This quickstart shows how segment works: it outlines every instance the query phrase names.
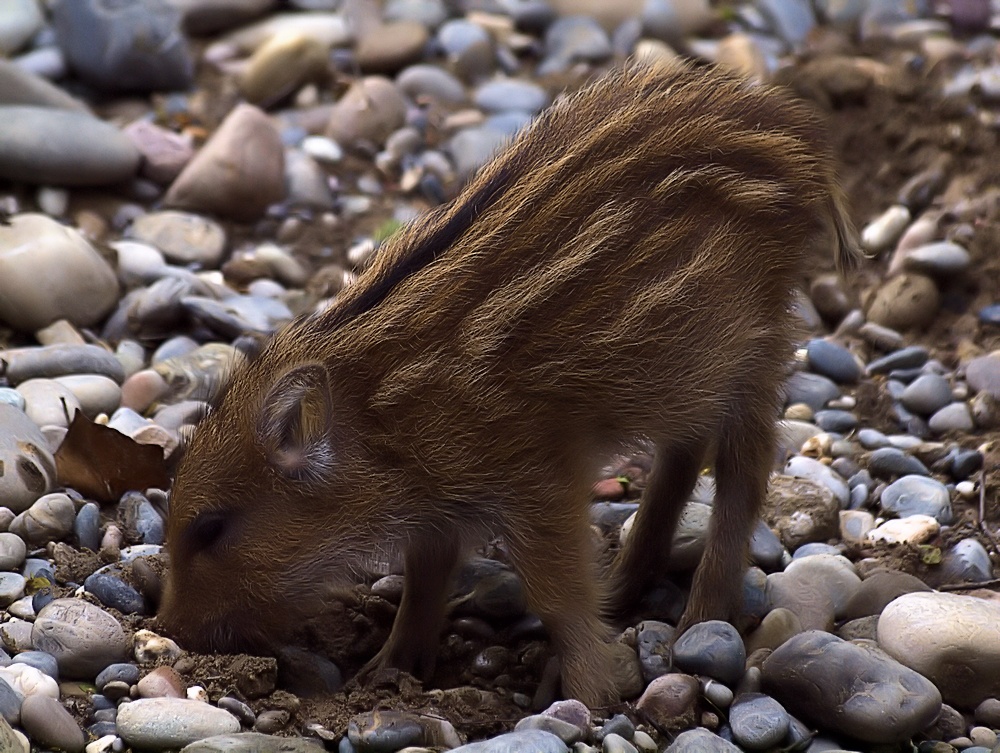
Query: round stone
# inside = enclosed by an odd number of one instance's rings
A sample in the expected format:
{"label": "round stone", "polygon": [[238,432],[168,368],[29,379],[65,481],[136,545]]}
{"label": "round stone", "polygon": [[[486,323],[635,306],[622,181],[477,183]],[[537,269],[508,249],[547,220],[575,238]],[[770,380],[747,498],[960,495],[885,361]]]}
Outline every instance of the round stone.
{"label": "round stone", "polygon": [[908,346],[894,351],[878,359],[872,360],[867,367],[867,372],[871,375],[886,374],[892,371],[903,369],[920,368],[927,362],[929,355],[927,349],[921,346]]}
{"label": "round stone", "polygon": [[8,606],[24,595],[26,583],[25,577],[18,573],[4,572],[0,572],[0,606]]}
{"label": "round stone", "polygon": [[832,380],[824,376],[807,372],[795,372],[787,381],[785,385],[785,398],[786,405],[801,403],[808,405],[814,412],[823,408],[830,401],[840,396],[840,390]]}
{"label": "round stone", "polygon": [[165,0],[121,0],[112,4],[100,0],[79,0],[52,8],[58,43],[75,74],[95,88],[110,92],[133,91],[185,90],[192,84],[194,63],[187,46],[186,37],[180,27],[181,18],[179,9]]}
{"label": "round stone", "polygon": [[863,374],[863,369],[857,358],[846,348],[834,342],[827,340],[814,339],[808,343],[806,352],[809,365],[812,370],[837,382],[852,384],[857,382]]}
{"label": "round stone", "polygon": [[942,582],[948,583],[983,582],[993,579],[992,563],[989,555],[981,543],[975,539],[969,538],[960,541],[944,554],[940,567]]}
{"label": "round stone", "polygon": [[[114,271],[88,242],[76,231],[40,214],[22,214],[14,217],[0,227],[0,319],[17,330],[33,332],[62,318],[79,327],[90,327],[102,320],[118,301],[118,285]],[[39,278],[47,281],[44,286],[38,284]],[[46,113],[57,112],[47,108]]]}
{"label": "round stone", "polygon": [[741,748],[725,739],[702,727],[690,729],[678,735],[666,749],[666,753],[741,753]]}
{"label": "round stone", "polygon": [[464,86],[461,81],[443,69],[433,65],[425,64],[418,64],[407,67],[396,78],[396,83],[400,90],[413,100],[432,99],[443,103],[457,105],[465,103],[468,99]]}
{"label": "round stone", "polygon": [[93,418],[102,413],[110,415],[120,406],[121,398],[121,387],[111,378],[96,374],[79,374],[70,376],[56,377],[55,381],[66,387],[77,398],[82,410],[88,417]]}
{"label": "round stone", "polygon": [[24,561],[26,554],[26,546],[22,538],[13,533],[3,531],[0,535],[0,570],[7,571],[17,570]]}
{"label": "round stone", "polygon": [[636,703],[636,707],[646,715],[652,723],[664,728],[675,728],[689,725],[694,719],[695,708],[699,694],[699,684],[697,679],[686,674],[672,673],[658,677],[651,682]]}
{"label": "round stone", "polygon": [[[5,507],[16,513],[27,509],[36,500],[56,485],[56,471],[54,458],[48,449],[47,441],[37,425],[24,412],[6,403],[0,403],[0,466],[5,470],[0,476],[0,499]],[[9,526],[9,520],[3,529]]]}
{"label": "round stone", "polygon": [[880,569],[869,574],[851,597],[844,610],[844,619],[851,620],[874,615],[879,615],[888,604],[903,594],[931,590],[928,586],[915,576],[899,571]]}
{"label": "round stone", "polygon": [[325,134],[340,144],[352,146],[359,143],[382,145],[390,134],[404,125],[406,118],[406,105],[404,97],[394,83],[383,77],[369,76],[355,82],[332,108]]}
{"label": "round stone", "polygon": [[[762,664],[762,688],[798,717],[832,731],[871,743],[897,743],[908,739],[934,721],[941,708],[941,695],[932,682],[875,648],[845,641],[822,631],[807,631],[792,638],[772,653]],[[912,594],[903,599],[921,595]]]}
{"label": "round stone", "polygon": [[952,400],[952,391],[948,380],[937,374],[926,374],[917,378],[905,388],[900,398],[903,405],[911,411],[925,415],[929,415],[949,404]]}
{"label": "round stone", "polygon": [[938,434],[950,432],[968,432],[973,430],[974,424],[970,410],[967,404],[963,402],[957,402],[947,405],[934,413],[928,420],[930,430]]}
{"label": "round stone", "polygon": [[172,698],[153,698],[136,700],[119,706],[116,722],[118,735],[130,746],[140,749],[161,750],[171,748],[180,748],[194,742],[217,735],[233,734],[240,731],[240,721],[229,712],[200,701]]}
{"label": "round stone", "polygon": [[129,647],[129,641],[117,620],[101,608],[80,599],[64,598],[53,600],[40,611],[34,624],[31,635],[35,648],[46,651],[54,655],[59,663],[60,672],[68,678],[92,679],[107,666],[124,658]]}
{"label": "round stone", "polygon": [[936,315],[940,304],[940,295],[934,282],[928,277],[912,273],[904,273],[887,281],[880,287],[867,311],[868,319],[877,324],[901,331],[926,327]]}
{"label": "round stone", "polygon": [[882,478],[911,475],[930,476],[930,472],[920,460],[894,447],[885,447],[875,450],[869,457],[868,471],[874,476]]}
{"label": "round stone", "polygon": [[789,460],[782,471],[782,475],[806,479],[826,488],[833,494],[842,509],[846,509],[850,500],[850,490],[845,480],[838,474],[827,466],[815,459],[797,455]]}
{"label": "round stone", "polygon": [[19,536],[27,542],[35,546],[62,539],[72,531],[76,515],[75,507],[71,499],[64,493],[51,493],[40,498],[27,510],[17,515],[10,525],[10,532]]}
{"label": "round stone", "polygon": [[531,113],[537,113],[549,104],[549,96],[543,88],[533,83],[516,79],[498,79],[486,83],[477,88],[474,95],[475,104],[485,111],[494,113],[509,111],[519,111]]}
{"label": "round stone", "polygon": [[15,691],[26,697],[33,695],[42,695],[55,699],[59,699],[59,687],[56,680],[35,667],[25,664],[11,664],[5,667],[0,668],[0,678]]}
{"label": "round stone", "polygon": [[355,52],[357,64],[364,73],[394,73],[409,64],[420,60],[429,38],[428,30],[421,22],[409,20],[403,20],[374,26],[358,40]]}
{"label": "round stone", "polygon": [[769,696],[758,693],[746,693],[737,698],[729,709],[729,720],[735,741],[748,750],[767,750],[779,744],[785,737],[789,729],[790,717],[781,704]]}
{"label": "round stone", "polygon": [[960,274],[968,268],[971,261],[970,253],[962,247],[952,242],[944,241],[920,246],[907,252],[903,259],[903,268],[908,271],[929,275],[933,277],[948,277]]}
{"label": "round stone", "polygon": [[[125,376],[121,362],[110,351],[98,346],[86,344],[53,344],[48,346],[21,348],[3,351],[3,359],[6,363],[6,377],[14,386],[33,378],[63,378],[75,375],[83,377],[102,376],[111,380],[117,385],[123,381]],[[73,382],[67,382],[66,386],[71,386]]]}
{"label": "round stone", "polygon": [[735,628],[727,622],[713,620],[696,624],[683,633],[675,642],[673,651],[675,664],[681,671],[711,677],[729,685],[735,685],[743,675],[746,659],[746,652],[743,642]]}
{"label": "round stone", "polygon": [[99,186],[127,181],[136,174],[140,161],[140,154],[130,141],[115,127],[96,118],[88,112],[47,107],[0,105],[0,177],[34,184],[68,186]]}
{"label": "round stone", "polygon": [[966,378],[971,388],[978,393],[985,393],[995,399],[1000,400],[1000,351],[995,351],[989,354],[972,359],[966,367]]}
{"label": "round stone", "polygon": [[84,733],[73,717],[59,701],[43,695],[36,694],[25,698],[21,708],[21,723],[33,742],[42,747],[74,753],[78,753],[84,749],[85,740]]}
{"label": "round stone", "polygon": [[959,708],[972,708],[985,699],[1000,696],[1000,603],[949,593],[926,592],[906,594],[894,600],[883,611],[878,623],[878,643],[887,653],[935,683],[946,701]]}
{"label": "round stone", "polygon": [[325,71],[328,49],[318,40],[307,34],[285,33],[274,36],[258,48],[249,59],[240,77],[240,87],[249,102],[263,106],[278,102],[294,92],[305,83],[318,78]]}
{"label": "round stone", "polygon": [[883,509],[902,517],[918,514],[932,516],[944,525],[952,522],[953,516],[948,489],[937,480],[923,476],[907,475],[886,487],[883,491],[880,500]]}

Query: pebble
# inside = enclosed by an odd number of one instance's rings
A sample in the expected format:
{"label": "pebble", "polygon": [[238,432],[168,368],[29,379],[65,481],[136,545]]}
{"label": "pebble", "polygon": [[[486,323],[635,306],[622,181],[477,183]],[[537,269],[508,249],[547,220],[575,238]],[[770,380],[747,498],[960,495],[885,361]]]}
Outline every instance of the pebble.
{"label": "pebble", "polygon": [[[29,213],[15,216],[0,227],[0,320],[17,330],[32,332],[63,318],[77,326],[87,327],[97,324],[108,314],[117,302],[118,292],[116,274],[91,245],[76,230],[66,227],[43,215]],[[40,275],[46,279],[46,286],[36,285]],[[0,113],[0,124],[5,116]]]}
{"label": "pebble", "polygon": [[129,647],[129,641],[123,629],[116,619],[100,608],[80,599],[63,598],[54,600],[40,610],[33,627],[31,637],[35,648],[53,654],[58,661],[61,674],[70,678],[93,678],[108,665],[123,659]]}
{"label": "pebble", "polygon": [[713,620],[693,625],[674,642],[673,653],[674,662],[678,669],[687,672],[711,677],[729,685],[734,685],[742,677],[746,660],[746,650],[738,632],[730,623],[717,620]]}
{"label": "pebble", "polygon": [[93,419],[100,414],[111,414],[119,407],[121,400],[121,389],[115,381],[105,376],[94,374],[78,374],[62,377],[58,377],[54,380],[66,387],[77,399],[84,414]]}
{"label": "pebble", "polygon": [[265,107],[277,103],[297,90],[304,84],[318,79],[325,73],[328,49],[322,42],[307,34],[290,32],[275,35],[258,47],[248,61],[239,78],[239,86],[249,103]]}
{"label": "pebble", "polygon": [[729,720],[734,740],[746,750],[766,750],[778,745],[785,737],[790,727],[790,717],[781,704],[769,696],[757,693],[748,693],[738,697],[729,709]]}
{"label": "pebble", "polygon": [[992,353],[974,358],[966,365],[965,372],[970,388],[977,393],[984,393],[995,399],[1000,400],[1000,350]]}
{"label": "pebble", "polygon": [[808,542],[826,541],[836,535],[839,525],[840,503],[829,488],[810,479],[790,477],[776,474],[772,477],[765,503],[763,515],[768,525],[777,533],[781,544],[790,550],[796,550]]}
{"label": "pebble", "polygon": [[499,735],[491,739],[467,744],[452,749],[452,753],[568,753],[569,749],[557,736],[542,730],[523,730]]}
{"label": "pebble", "polygon": [[194,149],[190,140],[184,136],[145,120],[136,120],[123,129],[123,133],[132,143],[142,156],[140,173],[143,177],[160,185],[169,185],[182,171],[194,155]]}
{"label": "pebble", "polygon": [[606,735],[616,734],[626,739],[631,739],[635,732],[635,726],[629,717],[623,714],[615,714],[602,725],[595,735],[596,742],[601,742]]}
{"label": "pebble", "polygon": [[547,28],[545,38],[546,58],[539,67],[538,74],[545,75],[563,71],[576,63],[595,63],[609,58],[613,52],[610,38],[600,24],[592,18],[582,15],[576,15],[558,19]]}
{"label": "pebble", "polygon": [[0,676],[0,717],[10,724],[19,724],[20,720],[20,710],[24,699],[24,695],[13,687],[6,678]]}
{"label": "pebble", "polygon": [[930,415],[952,402],[952,389],[947,379],[937,374],[924,374],[913,381],[905,388],[900,398],[900,402],[911,411],[925,415]]}
{"label": "pebble", "polygon": [[930,591],[929,587],[917,577],[904,572],[882,569],[872,572],[865,578],[846,604],[843,616],[847,621],[873,615],[879,615],[888,604],[901,595],[919,591]]}
{"label": "pebble", "polygon": [[901,543],[922,544],[934,537],[940,531],[940,525],[934,517],[920,514],[914,514],[905,518],[890,520],[879,525],[867,534],[867,540],[892,544]]}
{"label": "pebble", "polygon": [[14,386],[32,378],[57,378],[83,374],[104,376],[119,385],[124,379],[124,370],[115,355],[102,347],[91,345],[55,344],[41,347],[11,349],[0,351],[6,365],[5,376]]}
{"label": "pebble", "polygon": [[929,355],[927,349],[922,346],[907,346],[894,351],[882,357],[869,362],[866,370],[869,375],[887,374],[892,371],[900,369],[920,368],[928,361]]}
{"label": "pebble", "polygon": [[963,273],[969,267],[971,260],[969,252],[959,245],[949,242],[938,242],[911,249],[904,255],[903,266],[905,270],[928,275],[939,278],[945,278]]}
{"label": "pebble", "polygon": [[160,666],[153,669],[138,681],[137,688],[140,697],[147,698],[185,698],[185,687],[183,678],[170,666]]}
{"label": "pebble", "polygon": [[73,753],[78,753],[84,749],[85,739],[84,733],[73,717],[59,701],[43,695],[36,694],[25,698],[21,708],[21,724],[35,745]]}
{"label": "pebble", "polygon": [[135,588],[120,577],[120,567],[112,564],[104,567],[88,576],[84,581],[84,587],[87,592],[94,595],[103,605],[116,610],[124,614],[146,614],[144,598]]}
{"label": "pebble", "polygon": [[892,205],[880,216],[864,227],[861,233],[861,243],[864,249],[870,252],[877,253],[887,249],[900,237],[911,220],[910,212],[907,208],[900,205]]}
{"label": "pebble", "polygon": [[391,133],[404,125],[406,117],[406,105],[403,95],[393,82],[381,76],[367,76],[355,82],[332,108],[326,128],[326,135],[341,145],[356,146],[362,144],[382,145]]}
{"label": "pebble", "polygon": [[495,113],[511,111],[518,111],[530,113],[537,113],[549,104],[548,94],[538,85],[530,82],[516,79],[497,79],[486,83],[477,88],[473,96],[475,104],[486,112]]}
{"label": "pebble", "polygon": [[829,340],[814,339],[809,342],[806,349],[806,353],[809,365],[812,370],[839,383],[854,384],[863,376],[863,368],[856,357],[846,348]]}
{"label": "pebble", "polygon": [[136,700],[119,706],[116,722],[118,735],[130,746],[147,750],[164,750],[170,748],[179,748],[194,742],[217,735],[232,734],[240,731],[240,721],[227,711],[203,702],[176,698],[154,698]]}
{"label": "pebble", "polygon": [[686,674],[670,673],[656,678],[649,684],[636,703],[636,708],[649,719],[651,723],[662,728],[675,729],[692,723],[695,718],[695,712],[699,694],[699,684],[696,678]]}
{"label": "pebble", "polygon": [[699,727],[680,733],[666,749],[666,753],[740,753],[741,750],[738,746],[702,727]]}
{"label": "pebble", "polygon": [[883,490],[880,500],[882,508],[886,511],[904,517],[916,514],[932,516],[940,523],[947,524],[953,520],[953,516],[948,489],[936,479],[915,475],[905,475]]}
{"label": "pebble", "polygon": [[796,372],[790,376],[785,385],[785,392],[786,404],[805,403],[814,411],[820,410],[830,401],[840,396],[840,390],[832,380],[824,376],[807,372]]}
{"label": "pebble", "polygon": [[858,418],[853,414],[847,411],[839,410],[822,410],[815,413],[814,418],[815,424],[825,431],[842,434],[847,434],[854,430],[858,423]]}
{"label": "pebble", "polygon": [[11,469],[0,475],[0,498],[6,508],[16,513],[28,509],[32,503],[56,485],[56,470],[54,458],[48,449],[46,440],[39,428],[22,410],[5,403],[0,403],[0,463],[4,469]]}
{"label": "pebble", "polygon": [[406,67],[396,78],[396,84],[402,92],[413,100],[432,99],[446,104],[457,105],[463,104],[468,101],[468,96],[461,81],[447,71],[435,66],[426,64],[419,64]]}
{"label": "pebble", "polygon": [[912,475],[921,476],[930,476],[930,472],[920,460],[894,447],[883,447],[872,452],[868,459],[868,470],[872,475],[883,478]]}
{"label": "pebble", "polygon": [[0,678],[21,696],[42,695],[55,699],[59,699],[59,687],[56,680],[35,667],[25,664],[12,664],[0,668]]}
{"label": "pebble", "polygon": [[23,596],[26,585],[26,581],[24,577],[18,573],[2,572],[0,575],[0,606],[8,606]]}
{"label": "pebble", "polygon": [[24,105],[0,105],[0,177],[37,185],[78,186],[102,186],[128,180],[137,173],[141,155],[128,138],[116,128],[83,111]]}
{"label": "pebble", "polygon": [[788,609],[780,607],[772,609],[766,614],[758,627],[747,638],[746,643],[747,653],[752,654],[756,651],[762,649],[773,650],[795,635],[803,631],[802,623],[796,614]]}
{"label": "pebble", "polygon": [[76,509],[71,499],[64,493],[52,493],[41,497],[33,503],[29,509],[18,514],[10,524],[10,532],[19,536],[27,543],[37,546],[62,539],[72,531],[76,516]]}
{"label": "pebble", "polygon": [[121,662],[110,664],[97,675],[95,682],[95,686],[102,692],[107,684],[113,682],[119,682],[124,683],[130,686],[135,684],[139,681],[140,672],[139,668],[134,664]]}
{"label": "pebble", "polygon": [[940,566],[940,576],[943,583],[972,583],[989,581],[993,578],[992,563],[989,555],[981,543],[975,539],[969,538],[958,542],[944,554]]}
{"label": "pebble", "polygon": [[890,279],[881,285],[867,310],[868,319],[874,323],[900,331],[923,328],[930,324],[937,313],[940,303],[940,295],[934,282],[928,277],[914,273],[904,273]]}
{"label": "pebble", "polygon": [[501,131],[488,127],[464,128],[448,141],[448,150],[451,154],[454,161],[457,174],[462,177],[468,177],[489,160],[506,141],[506,135]]}
{"label": "pebble", "polygon": [[818,592],[823,591],[828,595],[833,606],[835,618],[841,619],[845,613],[847,605],[862,584],[856,572],[853,564],[846,558],[840,555],[818,554],[810,556],[794,559],[782,573],[801,582],[806,590]]}
{"label": "pebble", "polygon": [[809,630],[832,630],[835,620],[832,596],[826,589],[814,589],[809,581],[784,572],[767,575],[766,593],[772,609],[785,608],[797,618],[802,629]]}
{"label": "pebble", "polygon": [[217,268],[226,249],[227,237],[222,226],[211,220],[192,213],[168,210],[145,213],[135,219],[128,230],[128,236],[161,252],[166,259],[175,264],[186,265],[192,264],[208,268]]}
{"label": "pebble", "polygon": [[928,420],[928,426],[934,433],[961,432],[969,432],[973,430],[974,424],[970,410],[967,404],[963,402],[956,402],[948,405],[935,412]]}
{"label": "pebble", "polygon": [[791,457],[782,470],[783,475],[806,479],[829,490],[833,495],[842,509],[846,508],[850,500],[850,490],[845,480],[827,466],[817,460],[802,456]]}
{"label": "pebble", "polygon": [[430,37],[425,25],[418,21],[408,20],[400,20],[381,24],[362,34],[356,45],[355,58],[360,69],[366,73],[394,73],[408,65],[419,61]]}
{"label": "pebble", "polygon": [[185,210],[215,214],[237,221],[248,222],[259,218],[271,204],[281,201],[285,196],[284,169],[284,152],[279,134],[274,124],[261,110],[250,104],[243,103],[234,108],[202,148],[187,165],[171,186],[163,200],[166,205]]}
{"label": "pebble", "polygon": [[26,546],[22,538],[13,533],[3,531],[0,535],[0,570],[5,571],[11,571],[20,567],[26,556]]}
{"label": "pebble", "polygon": [[20,51],[33,36],[44,26],[45,20],[41,8],[34,0],[13,0],[4,4],[0,11],[0,55],[9,56]]}
{"label": "pebble", "polygon": [[[772,653],[762,664],[763,688],[795,715],[824,729],[870,743],[894,743],[906,740],[934,721],[941,708],[941,695],[930,681],[876,649],[865,645],[850,643],[821,631],[808,631],[792,638]],[[912,598],[921,594],[912,594],[903,598]]]}
{"label": "pebble", "polygon": [[180,28],[180,14],[176,7],[162,0],[137,0],[109,5],[98,0],[81,0],[53,9],[53,19],[59,46],[76,75],[97,89],[112,92],[186,89],[193,81],[194,63]]}
{"label": "pebble", "polygon": [[653,620],[646,620],[638,625],[637,647],[640,663],[643,672],[643,676],[647,683],[662,675],[666,674],[671,668],[670,650],[675,633],[674,627],[666,623]]}
{"label": "pebble", "polygon": [[183,753],[321,753],[324,749],[320,741],[306,737],[280,737],[253,732],[243,732],[238,734],[228,735],[216,735],[191,743],[182,749]]}
{"label": "pebble", "polygon": [[987,698],[1000,696],[1000,603],[949,593],[926,592],[906,594],[894,600],[883,610],[878,627],[878,643],[887,653],[931,680],[940,690],[945,701],[960,708],[972,708]]}
{"label": "pebble", "polygon": [[554,717],[539,714],[526,717],[518,721],[514,728],[515,732],[530,729],[537,729],[549,732],[557,736],[568,746],[584,739],[585,733],[578,726]]}

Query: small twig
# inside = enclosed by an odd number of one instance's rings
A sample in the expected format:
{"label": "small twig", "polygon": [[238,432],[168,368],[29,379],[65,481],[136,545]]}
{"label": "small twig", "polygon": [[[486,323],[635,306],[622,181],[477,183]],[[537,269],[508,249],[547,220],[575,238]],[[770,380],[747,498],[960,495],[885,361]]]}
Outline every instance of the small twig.
{"label": "small twig", "polygon": [[989,580],[978,582],[954,583],[937,586],[936,590],[945,592],[950,591],[954,591],[971,590],[981,588],[987,588],[1000,586],[1000,578],[995,578]]}
{"label": "small twig", "polygon": [[990,543],[992,547],[994,555],[1000,557],[1000,546],[990,530],[986,522],[986,478],[987,478],[985,470],[981,470],[980,473],[979,515],[978,525]]}

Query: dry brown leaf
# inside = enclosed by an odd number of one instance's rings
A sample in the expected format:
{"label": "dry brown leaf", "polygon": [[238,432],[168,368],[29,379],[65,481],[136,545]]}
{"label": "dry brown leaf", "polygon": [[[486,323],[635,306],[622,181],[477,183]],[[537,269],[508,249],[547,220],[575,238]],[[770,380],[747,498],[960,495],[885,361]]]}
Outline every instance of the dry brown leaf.
{"label": "dry brown leaf", "polygon": [[153,488],[168,488],[169,478],[161,446],[140,444],[113,428],[95,423],[77,411],[63,441],[55,454],[59,482],[92,499],[103,502],[117,502],[126,491]]}

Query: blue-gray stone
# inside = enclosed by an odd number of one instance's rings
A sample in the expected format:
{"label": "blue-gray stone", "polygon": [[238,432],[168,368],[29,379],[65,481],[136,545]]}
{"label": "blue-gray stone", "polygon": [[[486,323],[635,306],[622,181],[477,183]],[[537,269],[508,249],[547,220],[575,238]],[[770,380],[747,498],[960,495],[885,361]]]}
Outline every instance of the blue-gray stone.
{"label": "blue-gray stone", "polygon": [[983,463],[983,454],[977,450],[959,450],[953,459],[951,466],[950,472],[953,477],[959,480],[967,479],[982,467]]}
{"label": "blue-gray stone", "polygon": [[981,323],[988,325],[995,326],[1000,326],[1000,304],[993,304],[980,309],[978,316]]}
{"label": "blue-gray stone", "polygon": [[848,484],[852,489],[857,486],[863,485],[869,488],[873,487],[875,484],[874,480],[870,473],[867,469],[862,469],[848,479]]}
{"label": "blue-gray stone", "polygon": [[626,739],[631,739],[635,732],[635,725],[628,717],[623,714],[616,714],[607,720],[595,734],[596,742],[601,742],[605,736],[612,734],[616,734]]}
{"label": "blue-gray stone", "polygon": [[674,663],[680,669],[691,674],[704,675],[729,685],[735,685],[745,673],[746,650],[738,631],[731,624],[718,620],[712,620],[694,625],[678,638],[674,645]]}
{"label": "blue-gray stone", "polygon": [[109,665],[96,676],[95,685],[100,691],[107,683],[117,681],[133,685],[138,682],[140,675],[140,671],[137,665],[123,662],[121,663],[114,663]]}
{"label": "blue-gray stone", "polygon": [[590,506],[590,521],[606,532],[618,528],[633,514],[638,510],[638,503],[630,502],[596,502]]}
{"label": "blue-gray stone", "polygon": [[247,727],[251,727],[255,724],[256,716],[252,709],[245,703],[232,696],[225,696],[220,698],[217,705],[221,708],[225,709],[238,718],[243,725]]}
{"label": "blue-gray stone", "polygon": [[0,716],[9,723],[15,725],[19,724],[20,720],[20,710],[24,697],[20,692],[16,690],[5,680],[0,677]]}
{"label": "blue-gray stone", "polygon": [[886,447],[873,451],[870,456],[868,468],[873,477],[886,478],[894,476],[915,475],[929,476],[930,472],[920,460],[894,447]]}
{"label": "blue-gray stone", "polygon": [[806,353],[810,369],[839,383],[853,384],[857,382],[863,374],[862,368],[852,353],[846,348],[834,342],[821,339],[812,339],[807,346]]}
{"label": "blue-gray stone", "polygon": [[[182,753],[324,753],[323,743],[317,738],[301,737],[282,737],[254,732],[241,732],[227,735],[215,735],[189,744],[181,749]],[[343,737],[337,749],[341,753],[357,753],[347,737]]]}
{"label": "blue-gray stone", "polygon": [[808,479],[829,489],[837,500],[842,510],[848,505],[850,497],[849,487],[844,479],[826,465],[817,460],[803,456],[793,456],[785,465],[783,471],[784,475]]}
{"label": "blue-gray stone", "polygon": [[792,556],[793,560],[813,555],[822,554],[839,555],[844,553],[838,547],[828,544],[820,542],[811,542],[802,545],[796,549]]}
{"label": "blue-gray stone", "polygon": [[99,551],[102,534],[100,529],[101,523],[99,506],[91,501],[83,505],[78,512],[74,524],[74,531],[80,548],[95,551]]}
{"label": "blue-gray stone", "polygon": [[13,388],[5,387],[0,387],[0,404],[10,405],[18,409],[23,411],[25,407],[25,400],[23,396]]}
{"label": "blue-gray stone", "polygon": [[928,515],[933,517],[943,524],[952,522],[953,516],[948,489],[935,479],[917,475],[908,475],[902,477],[884,489],[881,495],[880,502],[883,509],[902,517],[918,514]]}
{"label": "blue-gray stone", "polygon": [[33,650],[22,652],[13,657],[12,663],[19,663],[34,667],[40,671],[58,681],[59,677],[58,663],[55,656],[49,653],[42,651]]}
{"label": "blue-gray stone", "polygon": [[164,520],[145,496],[138,492],[128,492],[121,498],[120,505],[126,526],[137,533],[144,544],[162,545],[165,540],[165,529]]}
{"label": "blue-gray stone", "polygon": [[549,96],[543,88],[533,83],[517,79],[497,79],[488,82],[478,87],[475,92],[474,99],[475,104],[485,111],[492,113],[512,111],[518,111],[530,113],[537,113],[546,107],[549,103]]}
{"label": "blue-gray stone", "polygon": [[858,510],[863,509],[866,505],[869,497],[870,491],[867,485],[863,484],[857,484],[851,488],[851,495],[848,509],[853,510]]}
{"label": "blue-gray stone", "polygon": [[862,428],[857,432],[856,437],[858,441],[865,449],[872,450],[884,447],[889,446],[889,441],[885,434],[877,430],[869,428]]}
{"label": "blue-gray stone", "polygon": [[743,616],[752,618],[755,624],[764,617],[771,608],[770,599],[767,592],[767,575],[761,568],[750,566],[744,573],[742,581],[742,598],[741,611]]}
{"label": "blue-gray stone", "polygon": [[742,753],[741,749],[736,745],[702,727],[698,727],[684,732],[677,736],[674,740],[666,749],[666,753]]}
{"label": "blue-gray stone", "polygon": [[760,519],[751,535],[750,550],[751,561],[766,571],[772,571],[780,568],[785,549],[780,540],[768,525]]}
{"label": "blue-gray stone", "polygon": [[144,600],[141,594],[133,587],[120,578],[116,565],[109,565],[104,567],[88,576],[84,582],[84,589],[94,595],[103,605],[117,610],[125,614],[145,614]]}
{"label": "blue-gray stone", "polygon": [[797,403],[804,403],[808,405],[815,411],[822,409],[828,402],[840,396],[840,390],[833,381],[821,375],[808,372],[796,372],[790,376],[785,385],[786,405]]}
{"label": "blue-gray stone", "polygon": [[858,424],[858,419],[854,414],[848,411],[836,409],[818,410],[814,416],[814,420],[815,424],[825,431],[841,434],[846,434],[853,430]]}
{"label": "blue-gray stone", "polygon": [[501,133],[506,137],[512,137],[531,123],[533,119],[531,115],[518,111],[500,113],[487,117],[483,124],[485,128],[495,132]]}
{"label": "blue-gray stone", "polygon": [[975,583],[988,581],[993,578],[992,564],[989,555],[980,542],[972,538],[968,538],[960,541],[944,554],[940,567],[941,578],[944,582],[953,583],[961,583],[966,582]]}
{"label": "blue-gray stone", "polygon": [[921,346],[907,346],[870,362],[867,367],[868,375],[886,374],[895,369],[910,368],[918,368],[924,365],[929,357],[928,350]]}
{"label": "blue-gray stone", "polygon": [[91,725],[86,728],[90,736],[97,739],[110,735],[115,736],[117,732],[117,728],[115,722],[102,721]]}
{"label": "blue-gray stone", "polygon": [[439,29],[435,39],[448,56],[458,56],[475,45],[490,45],[492,40],[488,32],[481,25],[462,19],[455,19],[445,22]]}
{"label": "blue-gray stone", "polygon": [[668,673],[670,669],[670,648],[676,631],[674,627],[668,624],[653,620],[646,620],[639,624],[638,628],[637,643],[638,654],[644,677],[647,683],[658,677]]}
{"label": "blue-gray stone", "polygon": [[963,402],[955,402],[947,405],[937,411],[928,419],[927,424],[931,431],[937,433],[956,432],[968,432],[975,428],[971,413],[967,404]]}
{"label": "blue-gray stone", "polygon": [[557,736],[542,730],[525,730],[503,734],[488,740],[471,743],[452,749],[452,753],[569,753],[569,748]]}
{"label": "blue-gray stone", "polygon": [[904,255],[903,263],[904,269],[938,278],[947,277],[961,273],[967,269],[971,260],[969,252],[964,248],[950,241],[940,241],[912,249]]}
{"label": "blue-gray stone", "polygon": [[803,43],[816,24],[816,18],[809,0],[758,0],[756,5],[759,9],[769,20],[777,36],[791,46],[796,47]]}
{"label": "blue-gray stone", "polygon": [[777,745],[783,740],[789,729],[790,717],[782,705],[768,695],[756,693],[747,693],[737,698],[729,709],[729,721],[735,741],[747,750],[765,750]]}
{"label": "blue-gray stone", "polygon": [[630,742],[622,736],[616,733],[611,733],[604,737],[602,743],[602,753],[638,753],[638,749]]}
{"label": "blue-gray stone", "polygon": [[907,386],[900,397],[900,401],[909,410],[924,415],[930,415],[952,402],[952,393],[950,385],[946,378],[937,374],[922,374]]}
{"label": "blue-gray stone", "polygon": [[90,696],[91,707],[96,711],[116,708],[116,702],[102,693],[95,693]]}
{"label": "blue-gray stone", "polygon": [[97,89],[114,92],[171,90],[186,89],[193,81],[194,64],[181,29],[180,10],[164,0],[120,0],[110,3],[99,0],[75,0],[55,5],[52,10],[58,44],[76,75]]}
{"label": "blue-gray stone", "polygon": [[610,38],[607,33],[597,21],[587,16],[580,15],[563,17],[551,24],[546,33],[545,42],[547,57],[539,67],[538,71],[539,75],[558,72],[566,69],[576,62],[598,62],[611,56],[613,51]]}
{"label": "blue-gray stone", "polygon": [[348,724],[347,736],[354,747],[367,753],[391,753],[406,747],[419,744],[424,735],[423,727],[418,718],[405,712],[387,711],[374,711],[353,717]]}
{"label": "blue-gray stone", "polygon": [[554,734],[567,745],[571,745],[583,739],[583,730],[579,727],[556,717],[539,714],[526,717],[517,722],[514,728],[515,732],[531,729],[542,730]]}

